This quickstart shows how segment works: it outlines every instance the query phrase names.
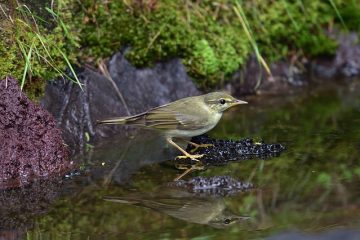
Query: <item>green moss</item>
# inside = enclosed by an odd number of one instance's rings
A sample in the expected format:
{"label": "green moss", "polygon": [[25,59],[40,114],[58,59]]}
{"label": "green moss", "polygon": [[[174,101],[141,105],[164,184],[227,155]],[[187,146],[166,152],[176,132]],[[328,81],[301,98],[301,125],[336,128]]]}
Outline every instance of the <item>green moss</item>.
{"label": "green moss", "polygon": [[[34,22],[32,13],[20,9],[14,10],[13,22],[6,18],[0,24],[2,29],[7,29],[0,34],[3,40],[0,44],[0,77],[10,74],[21,80],[24,72],[25,65],[31,63],[28,67],[27,82],[30,83],[32,78],[39,79],[50,79],[63,74],[68,65],[64,56],[73,63],[77,59],[95,64],[100,59],[109,57],[118,50],[130,47],[125,55],[136,67],[149,66],[158,61],[163,61],[173,57],[182,58],[188,72],[202,88],[217,86],[239,69],[254,50],[234,9],[239,1],[229,0],[212,1],[208,0],[198,1],[169,0],[155,1],[140,1],[136,0],[122,1],[88,0],[81,1],[69,0],[58,0],[55,15],[47,12],[47,20],[36,18],[38,23]],[[337,43],[325,34],[325,29],[331,27],[334,22],[341,28],[339,17],[330,1],[291,0],[240,1],[241,6],[253,37],[262,56],[268,61],[278,60],[300,52],[307,57],[334,54]],[[360,30],[356,19],[360,17],[360,6],[356,0],[332,0],[349,29]],[[32,54],[30,60],[26,62],[26,57],[31,50]],[[76,50],[80,41],[82,51]],[[51,29],[45,27],[51,25]]]}
{"label": "green moss", "polygon": [[334,10],[328,2],[324,1],[313,1],[305,0],[292,2],[285,0],[279,1],[259,1],[255,7],[257,10],[257,15],[252,14],[252,19],[260,19],[255,28],[256,32],[255,35],[262,53],[272,60],[276,60],[287,55],[291,52],[299,51],[300,50],[310,57],[321,55],[333,54],[337,46],[336,42],[324,34],[326,26],[336,17]]}
{"label": "green moss", "polygon": [[68,66],[66,60],[75,61],[75,55],[71,53],[77,45],[68,40],[69,33],[66,35],[63,27],[54,15],[53,22],[47,22],[53,28],[49,29],[40,24],[46,21],[39,16],[34,15],[31,11],[29,7],[14,3],[6,8],[2,6],[8,12],[3,12],[4,16],[0,26],[3,30],[1,34],[2,41],[0,43],[0,80],[10,75],[18,79],[23,86],[26,93],[31,99],[36,100],[43,94],[46,81],[61,75],[63,76],[65,70]]}
{"label": "green moss", "polygon": [[77,26],[81,29],[82,43],[85,47],[83,58],[108,57],[118,49],[125,46],[132,46],[127,53],[127,58],[137,66],[147,66],[156,61],[165,60],[172,57],[181,57],[189,72],[201,86],[214,86],[218,79],[231,74],[245,61],[249,49],[247,40],[243,32],[239,30],[240,24],[231,13],[232,9],[222,10],[218,14],[222,18],[215,16],[216,9],[206,9],[211,6],[210,1],[204,1],[199,5],[189,1],[187,6],[180,1],[160,1],[152,10],[144,6],[140,8],[135,4],[126,5],[123,1],[113,2],[106,4],[99,0],[97,1],[84,1],[80,9],[88,9],[79,11],[78,20],[82,25]]}
{"label": "green moss", "polygon": [[219,70],[219,63],[213,48],[209,45],[208,41],[204,39],[197,41],[194,45],[194,53],[193,51],[194,59],[194,63],[193,67],[199,74],[204,75],[209,75],[213,74]]}
{"label": "green moss", "polygon": [[[350,0],[346,1],[342,1],[339,3],[339,10],[340,14],[344,21],[346,26],[349,30],[354,30],[352,31],[360,32],[360,6],[359,1],[355,0]],[[340,22],[340,19],[336,19],[337,22]]]}
{"label": "green moss", "polygon": [[[10,75],[17,76],[17,77],[21,76],[21,69],[17,64],[18,60],[20,57],[18,53],[17,48],[15,44],[10,44],[5,41],[1,41],[0,44],[0,75],[1,73],[0,79],[2,79],[6,76]],[[1,38],[5,40],[6,36],[3,35],[5,34],[1,34]]]}
{"label": "green moss", "polygon": [[[148,66],[155,62],[176,56],[183,59],[190,75],[194,77],[199,85],[205,87],[211,87],[219,83],[219,79],[225,79],[241,66],[253,50],[234,11],[237,1],[172,1],[168,0],[158,1],[122,1],[84,0],[78,7],[75,24],[79,30],[82,37],[81,42],[84,47],[82,58],[91,60],[108,57],[120,48],[131,46],[126,57],[134,64],[138,66]],[[275,60],[285,57],[295,52],[300,51],[309,57],[333,54],[337,46],[334,40],[325,35],[325,28],[337,20],[337,15],[329,1],[322,1],[300,0],[295,1],[283,0],[275,1],[267,0],[265,1],[244,1],[240,2],[261,53],[266,59]],[[335,3],[345,16],[347,3],[352,2],[356,5],[355,0],[336,0]]]}

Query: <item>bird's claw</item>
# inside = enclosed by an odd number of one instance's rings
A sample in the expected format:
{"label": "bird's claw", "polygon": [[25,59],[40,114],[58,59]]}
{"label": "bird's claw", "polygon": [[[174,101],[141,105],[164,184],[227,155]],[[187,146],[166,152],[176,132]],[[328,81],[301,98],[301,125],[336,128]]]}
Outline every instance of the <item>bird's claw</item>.
{"label": "bird's claw", "polygon": [[180,164],[176,166],[179,169],[185,169],[185,171],[173,180],[176,181],[178,181],[179,180],[192,171],[197,170],[202,170],[206,167],[204,165],[196,163],[197,164],[191,165],[191,167],[186,166],[186,164]]}
{"label": "bird's claw", "polygon": [[194,170],[202,170],[206,167],[204,165],[199,162],[198,162],[194,164],[193,165],[180,163],[176,163],[175,166],[178,169],[182,170],[186,170],[190,168],[192,168]]}
{"label": "bird's claw", "polygon": [[189,152],[193,153],[196,152],[199,148],[203,148],[212,147],[215,145],[211,144],[195,144],[197,145],[193,144],[191,144],[195,147]]}

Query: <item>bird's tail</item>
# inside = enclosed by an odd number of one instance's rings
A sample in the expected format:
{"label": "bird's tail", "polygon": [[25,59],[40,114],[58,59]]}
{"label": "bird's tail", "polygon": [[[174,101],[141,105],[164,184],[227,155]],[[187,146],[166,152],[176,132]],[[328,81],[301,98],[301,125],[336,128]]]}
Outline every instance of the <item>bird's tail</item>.
{"label": "bird's tail", "polygon": [[137,199],[122,197],[116,197],[110,196],[106,196],[102,198],[106,201],[121,203],[126,204],[136,204],[140,202],[136,200]]}
{"label": "bird's tail", "polygon": [[102,120],[99,120],[98,119],[97,124],[126,124],[128,117],[117,117],[119,118],[114,118]]}
{"label": "bird's tail", "polygon": [[138,114],[140,115],[136,115],[127,117],[120,117],[108,119],[97,121],[97,124],[122,124],[141,125],[143,122],[143,114]]}

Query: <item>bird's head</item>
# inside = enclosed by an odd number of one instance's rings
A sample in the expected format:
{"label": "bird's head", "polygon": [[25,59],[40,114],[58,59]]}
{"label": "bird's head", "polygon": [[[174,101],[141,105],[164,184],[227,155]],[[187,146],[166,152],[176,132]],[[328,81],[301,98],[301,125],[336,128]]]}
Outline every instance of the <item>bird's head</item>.
{"label": "bird's head", "polygon": [[207,105],[212,109],[220,113],[231,107],[241,104],[247,104],[247,102],[240,100],[239,100],[224,92],[213,92],[208,94],[204,95],[204,100]]}
{"label": "bird's head", "polygon": [[245,216],[240,216],[233,214],[227,210],[225,209],[224,211],[220,213],[208,222],[207,225],[209,225],[215,228],[225,228],[236,223],[239,223],[252,220],[250,219],[252,218]]}

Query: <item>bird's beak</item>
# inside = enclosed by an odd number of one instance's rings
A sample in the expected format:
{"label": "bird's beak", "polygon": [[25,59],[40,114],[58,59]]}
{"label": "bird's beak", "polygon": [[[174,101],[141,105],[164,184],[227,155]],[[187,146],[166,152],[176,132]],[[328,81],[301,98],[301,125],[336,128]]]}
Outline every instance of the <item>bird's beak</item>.
{"label": "bird's beak", "polygon": [[248,102],[240,100],[236,100],[238,99],[234,100],[231,104],[233,106],[243,104],[248,104]]}
{"label": "bird's beak", "polygon": [[251,218],[252,217],[244,216],[235,216],[233,219],[240,221],[243,220],[250,220]]}

